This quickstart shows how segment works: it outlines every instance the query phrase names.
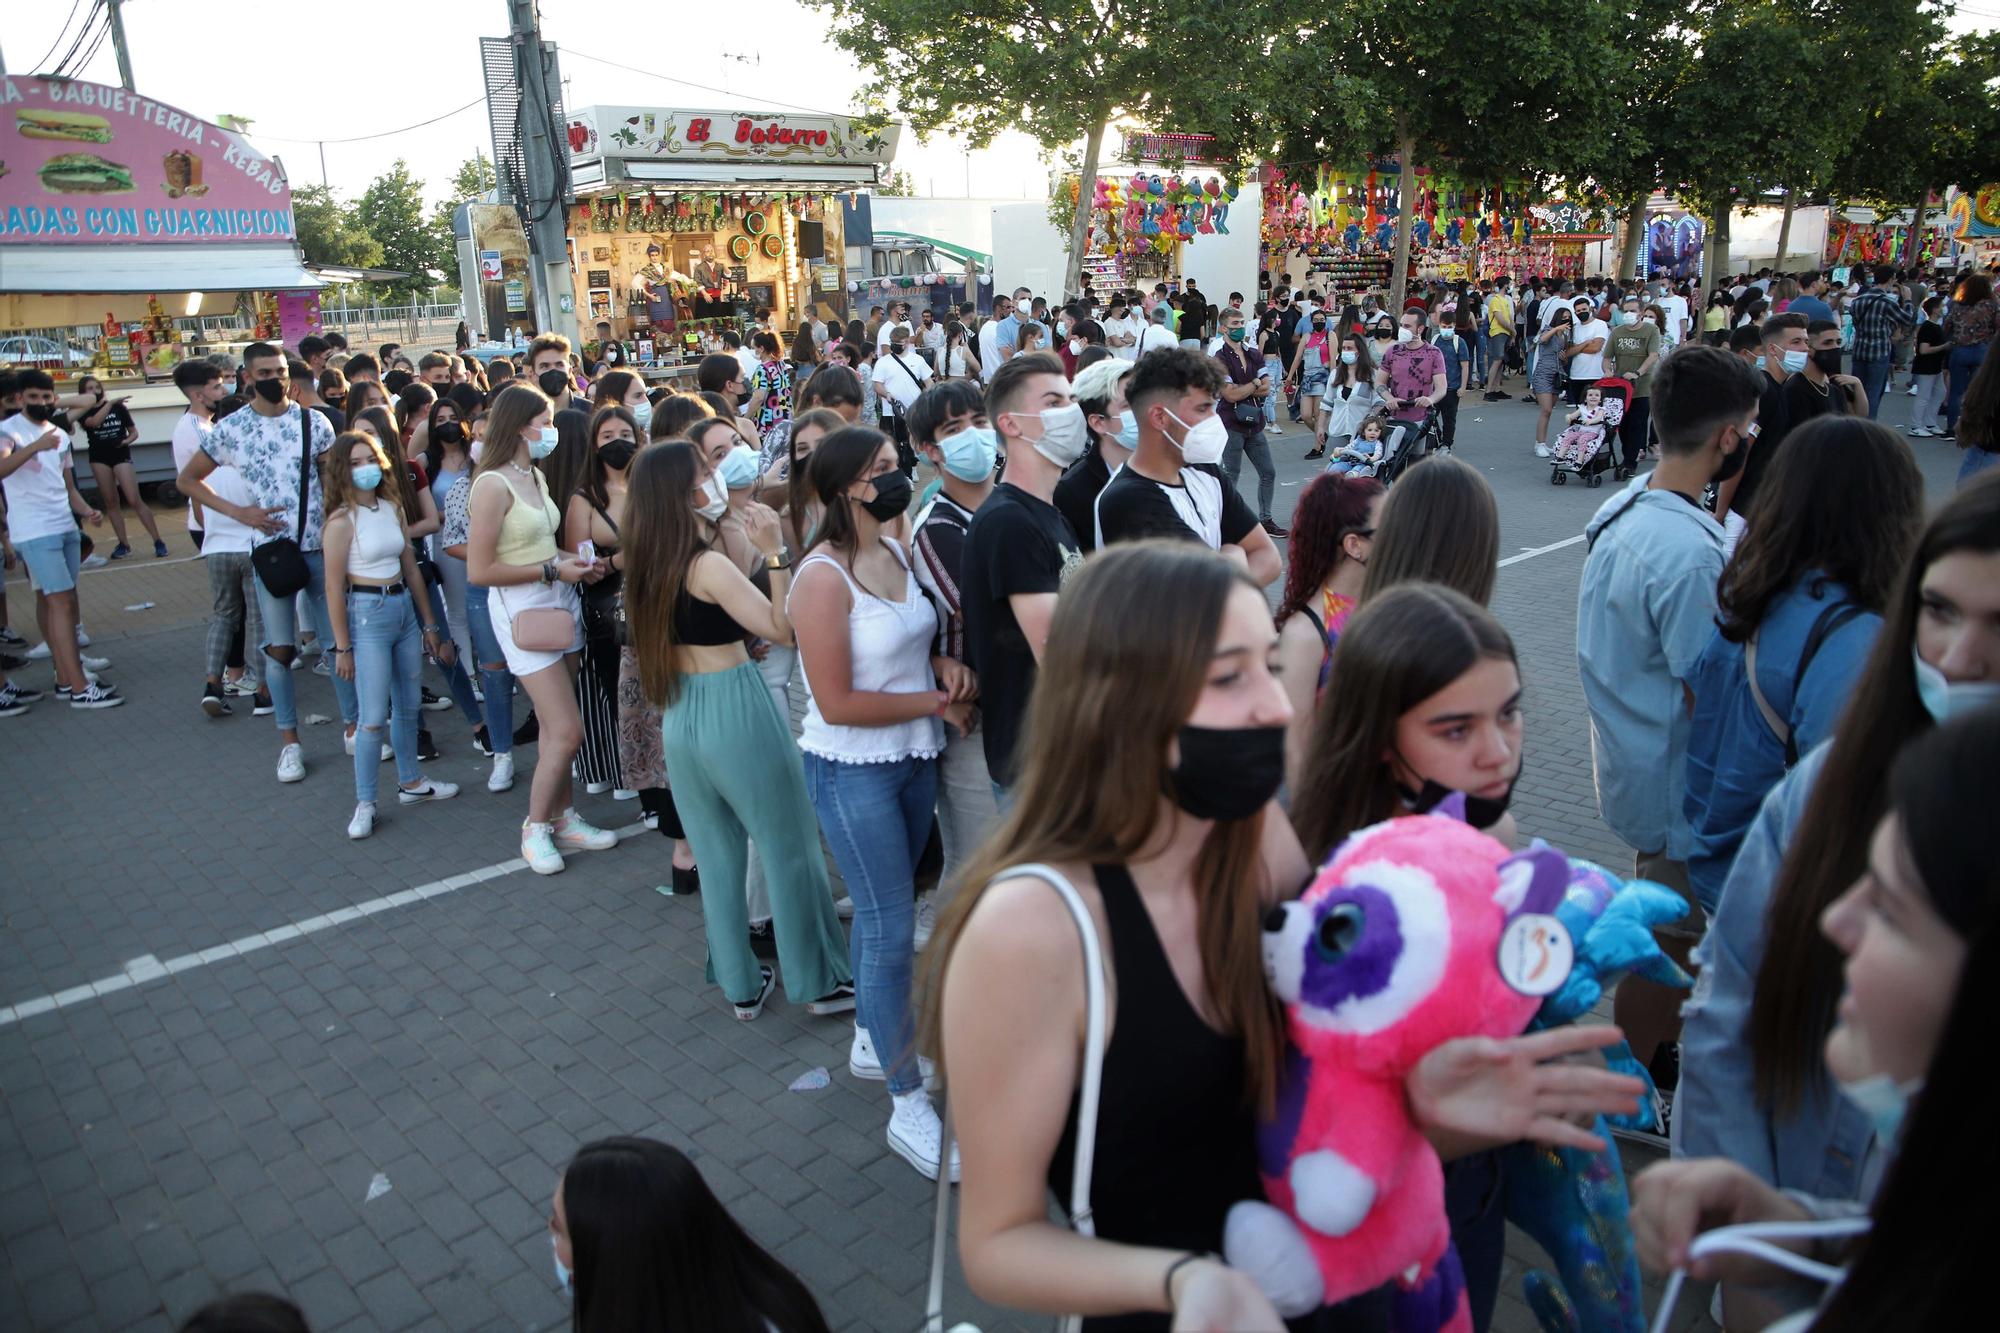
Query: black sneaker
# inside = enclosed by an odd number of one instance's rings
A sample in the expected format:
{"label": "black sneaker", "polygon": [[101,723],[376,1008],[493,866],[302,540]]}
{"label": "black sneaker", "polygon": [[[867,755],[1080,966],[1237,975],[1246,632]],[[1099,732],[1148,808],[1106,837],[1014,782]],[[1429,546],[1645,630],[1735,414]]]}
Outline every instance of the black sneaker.
{"label": "black sneaker", "polygon": [[849,983],[840,985],[826,995],[808,1003],[805,1007],[809,1014],[818,1015],[831,1015],[854,1011],[856,993],[854,985]]}
{"label": "black sneaker", "polygon": [[0,651],[0,671],[6,671],[10,672],[22,669],[28,664],[28,659]]}
{"label": "black sneaker", "polygon": [[24,703],[33,703],[43,698],[43,692],[10,682],[0,689],[0,696],[12,701]]}
{"label": "black sneaker", "polygon": [[539,726],[537,717],[531,713],[525,721],[516,728],[513,739],[513,746],[518,747],[537,743],[539,734]]}
{"label": "black sneaker", "polygon": [[[771,919],[749,922],[749,935],[751,947],[754,954],[761,958],[772,959],[776,957],[774,929]],[[675,869],[675,885],[677,893],[681,892],[680,883],[681,870]],[[698,893],[698,882],[694,889]]]}
{"label": "black sneaker", "polygon": [[1670,1151],[1670,1131],[1674,1099],[1679,1079],[1679,1042],[1662,1042],[1648,1066],[1648,1072],[1654,1083],[1654,1095],[1652,1102],[1655,1124],[1649,1127],[1628,1129],[1614,1127],[1614,1135],[1626,1141],[1654,1148],[1663,1152]]}
{"label": "black sneaker", "polygon": [[435,693],[427,687],[421,687],[421,695],[420,708],[425,711],[434,711],[447,710],[452,707],[452,701]]}
{"label": "black sneaker", "polygon": [[232,714],[233,710],[225,699],[221,687],[213,683],[207,683],[199,704],[207,717],[216,718]]}
{"label": "black sneaker", "polygon": [[125,701],[113,687],[100,683],[93,682],[86,691],[72,694],[69,700],[72,709],[87,710],[106,709],[123,705]]}
{"label": "black sneaker", "polygon": [[274,713],[274,703],[267,689],[260,686],[254,694],[252,712],[253,716],[268,716]]}
{"label": "black sneaker", "polygon": [[10,683],[7,687],[0,687],[0,717],[13,717],[22,715],[28,712],[33,701],[41,697],[39,692],[19,690]]}
{"label": "black sneaker", "polygon": [[1534,403],[1536,400],[1534,394],[1530,393],[1521,396],[1520,401],[1526,403]]}
{"label": "black sneaker", "polygon": [[1266,518],[1261,521],[1261,526],[1265,532],[1274,538],[1283,538],[1289,535],[1288,529],[1283,528],[1272,519]]}
{"label": "black sneaker", "polygon": [[735,1017],[740,1021],[751,1021],[759,1017],[775,986],[774,970],[769,964],[761,964],[760,968],[761,982],[759,991],[754,999],[747,1001],[732,1001]]}
{"label": "black sneaker", "polygon": [[493,753],[487,728],[483,724],[475,729],[472,738],[473,746],[478,753],[485,757],[491,757]]}
{"label": "black sneaker", "polygon": [[427,762],[437,760],[440,756],[433,738],[427,729],[420,729],[418,739],[418,760]]}

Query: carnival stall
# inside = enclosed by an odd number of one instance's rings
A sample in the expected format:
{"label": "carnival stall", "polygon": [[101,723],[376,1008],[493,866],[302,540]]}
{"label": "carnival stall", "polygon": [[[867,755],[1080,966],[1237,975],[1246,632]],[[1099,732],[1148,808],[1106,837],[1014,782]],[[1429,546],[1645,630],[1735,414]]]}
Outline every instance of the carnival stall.
{"label": "carnival stall", "polygon": [[[1955,239],[1961,246],[1976,238],[1971,228],[1979,226],[1980,195],[1995,222],[2000,224],[2000,188],[1988,187],[1986,191],[1958,195],[1948,209],[1928,209],[1919,235],[1909,209],[1886,215],[1861,206],[1836,209],[1827,224],[1823,258],[1826,269],[1845,268],[1857,263],[1885,263],[1903,267],[1932,267],[1950,250]],[[1958,231],[1961,216],[1970,224],[1964,236]],[[1989,233],[2000,237],[2000,232],[1989,228]]]}
{"label": "carnival stall", "polygon": [[643,367],[664,368],[697,358],[719,330],[745,330],[761,309],[781,328],[807,318],[847,315],[840,192],[876,183],[880,168],[893,158],[899,128],[839,117],[597,105],[572,113],[567,128],[572,185],[578,200],[567,221],[577,309],[587,329],[607,321]]}
{"label": "carnival stall", "polygon": [[1952,200],[1947,215],[1946,232],[1957,247],[1959,265],[1984,266],[2000,257],[2000,184],[1987,184],[1967,193],[1962,193]]}
{"label": "carnival stall", "polygon": [[287,177],[280,161],[263,156],[238,134],[124,88],[73,80],[18,76],[0,81],[0,365],[34,365],[65,379],[92,374],[126,404],[140,432],[133,459],[142,482],[171,478],[170,437],[184,403],[168,381],[174,366],[191,355],[235,352],[251,340],[292,343],[319,328],[319,281],[301,262]]}

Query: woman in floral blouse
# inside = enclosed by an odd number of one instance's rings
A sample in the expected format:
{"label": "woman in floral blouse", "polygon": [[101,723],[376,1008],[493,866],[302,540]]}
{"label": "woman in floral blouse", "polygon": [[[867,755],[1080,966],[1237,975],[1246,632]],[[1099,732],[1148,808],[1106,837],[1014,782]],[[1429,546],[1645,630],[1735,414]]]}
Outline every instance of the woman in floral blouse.
{"label": "woman in floral blouse", "polygon": [[780,359],[780,346],[776,336],[768,331],[756,333],[752,341],[760,362],[752,379],[749,412],[754,418],[760,437],[767,437],[773,428],[790,420],[793,394],[792,375],[789,364]]}

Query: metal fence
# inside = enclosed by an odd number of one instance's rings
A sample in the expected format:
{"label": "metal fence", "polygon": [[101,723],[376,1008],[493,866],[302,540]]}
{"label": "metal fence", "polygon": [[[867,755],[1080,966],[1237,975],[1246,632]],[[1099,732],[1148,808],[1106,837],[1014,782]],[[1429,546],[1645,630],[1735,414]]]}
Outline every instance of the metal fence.
{"label": "metal fence", "polygon": [[[399,341],[418,351],[436,348],[450,349],[463,312],[459,304],[322,307],[323,329],[345,335],[354,350],[373,350],[380,342]],[[82,325],[8,329],[0,329],[0,366],[33,366],[72,374],[92,363],[104,336],[100,326]],[[189,340],[203,345],[250,341],[254,326],[243,314],[233,313],[170,320],[176,329],[193,336]]]}

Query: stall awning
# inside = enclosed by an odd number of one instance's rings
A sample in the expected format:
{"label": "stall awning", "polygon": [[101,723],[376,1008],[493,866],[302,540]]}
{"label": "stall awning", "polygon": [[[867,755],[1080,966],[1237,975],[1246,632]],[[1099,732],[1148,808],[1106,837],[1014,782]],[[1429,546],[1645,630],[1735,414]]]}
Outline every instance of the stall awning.
{"label": "stall awning", "polygon": [[830,193],[877,184],[877,170],[873,164],[840,165],[816,163],[806,172],[795,164],[716,163],[708,164],[600,158],[574,162],[571,168],[571,185],[578,196],[601,194],[634,185],[732,191],[751,185],[764,190],[809,193]]}
{"label": "stall awning", "polygon": [[325,285],[303,267],[296,247],[286,244],[43,246],[0,246],[0,293],[34,294],[259,291],[317,289]]}

